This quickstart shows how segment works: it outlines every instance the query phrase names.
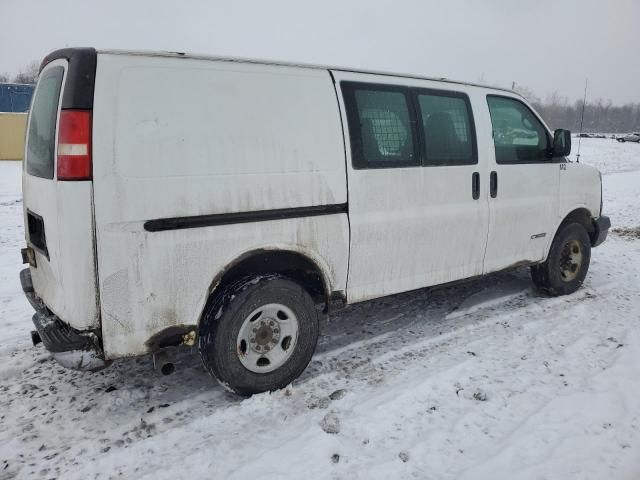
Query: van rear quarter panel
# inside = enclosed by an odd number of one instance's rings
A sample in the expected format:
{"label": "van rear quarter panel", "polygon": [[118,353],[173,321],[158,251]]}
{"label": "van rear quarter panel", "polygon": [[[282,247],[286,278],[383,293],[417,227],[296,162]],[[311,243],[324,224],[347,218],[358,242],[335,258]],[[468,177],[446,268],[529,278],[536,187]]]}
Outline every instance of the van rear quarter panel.
{"label": "van rear quarter panel", "polygon": [[157,232],[144,231],[144,221],[154,219],[336,204],[347,202],[344,144],[335,92],[329,72],[324,70],[219,61],[116,54],[98,54],[93,120],[94,196],[103,339],[106,358],[143,354],[148,338],[170,326],[198,324],[213,278],[242,254],[258,249],[283,249],[303,253],[320,267],[330,290],[345,290],[348,255],[348,220],[343,214]]}

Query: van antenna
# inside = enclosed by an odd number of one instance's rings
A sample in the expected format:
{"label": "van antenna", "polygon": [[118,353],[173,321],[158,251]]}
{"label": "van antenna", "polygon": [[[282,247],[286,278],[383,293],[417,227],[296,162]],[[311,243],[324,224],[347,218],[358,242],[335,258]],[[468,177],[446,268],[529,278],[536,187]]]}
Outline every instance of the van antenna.
{"label": "van antenna", "polygon": [[583,101],[582,110],[581,115],[580,130],[578,138],[579,138],[577,155],[576,156],[576,163],[579,163],[580,155],[581,142],[583,130],[584,115],[585,111],[587,91],[588,81],[588,79],[585,79],[585,87]]}

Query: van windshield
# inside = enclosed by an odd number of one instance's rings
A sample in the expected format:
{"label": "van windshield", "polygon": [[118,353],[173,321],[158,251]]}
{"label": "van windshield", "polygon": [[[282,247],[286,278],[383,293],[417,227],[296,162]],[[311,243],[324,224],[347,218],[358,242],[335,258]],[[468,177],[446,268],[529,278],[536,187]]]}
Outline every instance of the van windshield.
{"label": "van windshield", "polygon": [[54,170],[54,160],[57,114],[60,93],[64,71],[63,66],[56,66],[45,71],[39,81],[31,108],[26,157],[27,172],[31,175],[44,178],[52,179]]}

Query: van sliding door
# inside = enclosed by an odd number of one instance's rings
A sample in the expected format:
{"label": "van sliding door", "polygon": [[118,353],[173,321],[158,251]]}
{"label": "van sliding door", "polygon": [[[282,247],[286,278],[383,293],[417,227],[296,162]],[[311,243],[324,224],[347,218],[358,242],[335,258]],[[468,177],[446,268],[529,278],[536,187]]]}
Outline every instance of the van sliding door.
{"label": "van sliding door", "polygon": [[488,206],[485,190],[481,196],[480,183],[487,165],[479,157],[470,99],[465,93],[442,90],[441,83],[341,72],[333,72],[340,99],[347,140],[349,203],[351,234],[350,266],[347,285],[349,301],[353,302],[451,281],[481,274],[488,227]]}

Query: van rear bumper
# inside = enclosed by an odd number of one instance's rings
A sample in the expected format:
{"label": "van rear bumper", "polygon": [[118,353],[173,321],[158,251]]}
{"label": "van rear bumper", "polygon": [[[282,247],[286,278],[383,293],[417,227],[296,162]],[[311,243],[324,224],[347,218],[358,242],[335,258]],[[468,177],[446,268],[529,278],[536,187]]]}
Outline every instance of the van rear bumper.
{"label": "van rear bumper", "polygon": [[33,287],[30,269],[23,269],[20,273],[20,279],[23,291],[29,302],[36,312],[32,318],[40,340],[56,361],[65,367],[80,370],[94,371],[105,367],[109,364],[102,357],[102,352],[99,345],[99,339],[94,332],[79,332],[64,322],[49,310],[37,296]]}

